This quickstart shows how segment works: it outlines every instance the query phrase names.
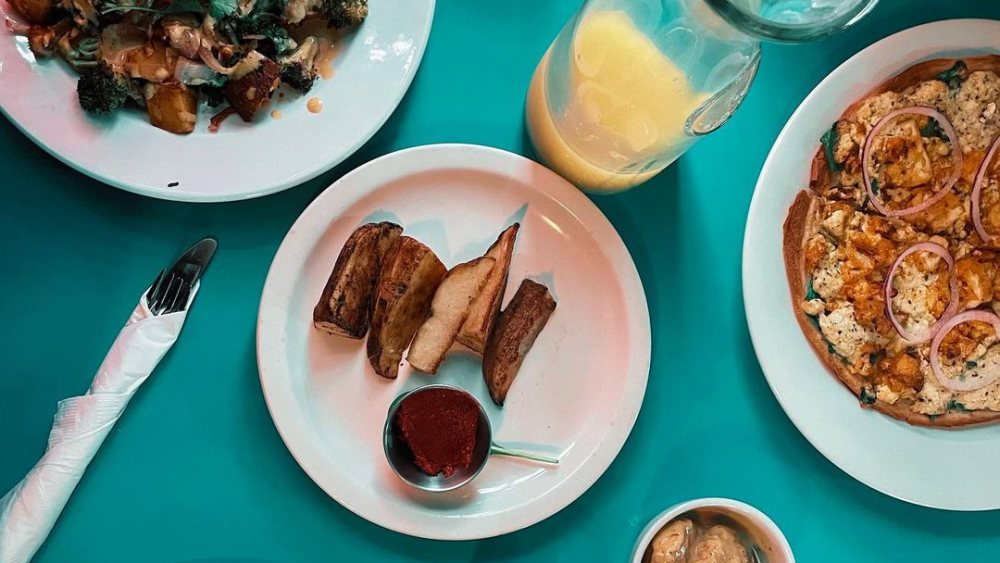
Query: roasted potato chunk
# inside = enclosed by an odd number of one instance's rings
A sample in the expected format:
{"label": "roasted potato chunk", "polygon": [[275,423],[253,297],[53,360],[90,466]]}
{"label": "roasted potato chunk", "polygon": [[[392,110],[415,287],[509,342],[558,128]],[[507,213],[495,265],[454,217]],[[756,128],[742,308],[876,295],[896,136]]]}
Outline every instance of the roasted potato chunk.
{"label": "roasted potato chunk", "polygon": [[399,365],[404,351],[429,312],[433,296],[447,269],[430,248],[409,236],[401,236],[385,257],[376,289],[371,322],[371,332],[367,344],[367,351],[370,362],[378,374],[390,379],[397,377]]}
{"label": "roasted potato chunk", "polygon": [[556,303],[545,286],[531,280],[525,279],[507,307],[501,314],[486,346],[483,361],[483,374],[492,399],[498,405],[502,406],[510,387],[530,349],[556,307]]}
{"label": "roasted potato chunk", "polygon": [[516,237],[520,224],[515,223],[503,231],[484,256],[494,259],[496,263],[481,291],[470,307],[468,316],[461,328],[457,337],[458,342],[475,351],[483,354],[489,336],[499,312],[506,287]]}
{"label": "roasted potato chunk", "polygon": [[255,114],[267,101],[272,93],[280,84],[281,65],[265,57],[261,57],[260,64],[256,69],[237,79],[231,79],[224,88],[224,94],[227,101],[237,112],[244,121],[250,122]]}
{"label": "roasted potato chunk", "polygon": [[146,98],[147,110],[150,122],[154,126],[173,133],[186,134],[193,132],[196,123],[198,92],[178,82],[171,82],[161,84],[148,84],[146,90]]}
{"label": "roasted potato chunk", "polygon": [[403,231],[402,227],[390,222],[363,224],[352,233],[340,252],[333,270],[313,312],[314,327],[329,333],[355,339],[361,339],[367,334],[372,307],[372,301],[384,257]]}
{"label": "roasted potato chunk", "polygon": [[177,54],[162,41],[155,40],[138,48],[129,50],[124,56],[123,67],[127,75],[131,77],[155,83],[160,83],[172,81],[177,62]]}
{"label": "roasted potato chunk", "polygon": [[433,298],[430,315],[420,327],[411,345],[407,359],[414,368],[427,373],[436,373],[469,313],[472,302],[481,292],[483,286],[487,281],[497,262],[492,257],[484,256],[455,267],[444,277]]}

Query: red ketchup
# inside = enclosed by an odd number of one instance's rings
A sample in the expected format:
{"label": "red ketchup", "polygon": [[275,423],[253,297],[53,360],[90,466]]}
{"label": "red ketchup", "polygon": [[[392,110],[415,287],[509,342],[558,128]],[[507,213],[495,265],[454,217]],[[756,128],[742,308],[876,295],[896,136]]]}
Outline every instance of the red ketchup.
{"label": "red ketchup", "polygon": [[459,469],[467,468],[471,465],[479,424],[479,406],[471,396],[455,389],[431,388],[411,395],[402,401],[397,412],[396,422],[397,430],[412,452],[416,466],[429,475],[442,475],[449,478]]}

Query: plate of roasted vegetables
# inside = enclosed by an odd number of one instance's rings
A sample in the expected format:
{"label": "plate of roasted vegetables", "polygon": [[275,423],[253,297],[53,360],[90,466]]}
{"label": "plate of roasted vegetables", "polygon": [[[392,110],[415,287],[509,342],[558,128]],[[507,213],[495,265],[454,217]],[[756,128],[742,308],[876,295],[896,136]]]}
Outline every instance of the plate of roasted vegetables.
{"label": "plate of roasted vegetables", "polygon": [[299,184],[340,163],[368,140],[386,121],[406,91],[419,64],[431,26],[435,0],[246,0],[3,0],[0,11],[0,109],[27,136],[66,164],[110,185],[145,195],[183,201],[227,201],[261,196]]}
{"label": "plate of roasted vegetables", "polygon": [[[295,222],[275,256],[265,284],[258,317],[257,344],[261,384],[270,413],[287,447],[306,473],[336,501],[368,520],[398,532],[426,538],[457,540],[491,537],[527,527],[554,514],[585,492],[604,472],[623,446],[641,407],[650,363],[650,323],[643,288],[626,246],[595,205],[567,181],[533,161],[500,150],[470,145],[431,145],[393,153],[357,168],[322,193]],[[467,393],[481,405],[496,443],[559,461],[554,465],[518,458],[493,456],[472,481],[436,492],[414,488],[398,477],[384,454],[383,434],[390,409],[409,391],[440,383]],[[470,452],[492,447],[462,422],[466,410],[439,401],[400,415],[399,438],[411,449],[414,465],[434,480],[468,469]]]}

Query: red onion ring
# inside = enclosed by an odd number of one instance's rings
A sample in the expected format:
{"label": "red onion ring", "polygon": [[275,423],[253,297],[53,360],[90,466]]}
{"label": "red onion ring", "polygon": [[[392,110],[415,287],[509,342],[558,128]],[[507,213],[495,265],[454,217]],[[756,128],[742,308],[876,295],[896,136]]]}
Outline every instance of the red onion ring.
{"label": "red onion ring", "polygon": [[943,374],[939,356],[940,345],[946,335],[958,325],[966,322],[975,321],[990,323],[999,336],[1000,334],[1000,317],[991,312],[982,310],[970,310],[957,315],[944,324],[933,340],[930,351],[931,356],[930,361],[933,372],[939,383],[943,386],[953,391],[963,392],[977,390],[990,384],[1000,378],[1000,369],[995,370],[994,373],[978,378],[974,381],[963,381],[957,378],[949,378]]}
{"label": "red onion ring", "polygon": [[[924,242],[913,245],[901,253],[890,269],[885,281],[883,289],[887,315],[898,334],[906,341],[912,343],[922,343],[936,335],[942,325],[951,319],[956,314],[959,304],[958,282],[953,274],[954,266],[954,259],[946,248],[936,243],[930,242]],[[892,284],[896,271],[907,257],[917,252],[931,252],[943,258],[948,265],[949,273],[950,301],[948,306],[938,321],[922,334],[913,335],[906,331],[896,317],[892,307]]]}
{"label": "red onion ring", "polygon": [[[952,125],[944,115],[932,108],[920,106],[913,106],[892,111],[880,120],[872,129],[866,137],[862,153],[862,163],[863,184],[869,199],[877,210],[887,217],[895,217],[908,215],[920,212],[941,200],[951,189],[960,177],[962,169],[962,152],[958,144],[958,137]],[[952,146],[951,151],[954,163],[952,174],[941,189],[928,199],[912,207],[899,210],[893,210],[888,208],[877,198],[872,189],[869,168],[871,157],[871,149],[875,136],[894,118],[903,114],[915,114],[924,115],[936,120],[948,136]]]}
{"label": "red onion ring", "polygon": [[975,177],[971,198],[972,206],[972,218],[975,229],[984,243],[988,243],[992,240],[993,236],[987,233],[982,223],[981,216],[981,205],[982,189],[986,179],[986,173],[990,163],[996,153],[1000,147],[1000,136],[998,136],[992,144],[978,170]]}

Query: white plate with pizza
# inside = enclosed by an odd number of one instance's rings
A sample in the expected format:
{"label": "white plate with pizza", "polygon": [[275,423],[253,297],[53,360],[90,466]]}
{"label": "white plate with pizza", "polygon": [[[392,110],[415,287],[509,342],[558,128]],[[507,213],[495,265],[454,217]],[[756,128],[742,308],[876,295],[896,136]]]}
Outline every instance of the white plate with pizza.
{"label": "white plate with pizza", "polygon": [[1000,50],[983,38],[1000,36],[1000,21],[952,20],[918,26],[882,40],[849,59],[819,84],[794,113],[776,141],[760,175],[749,214],[744,243],[743,283],[748,323],[760,364],[774,393],[791,420],[815,447],[851,476],[884,493],[919,505],[952,510],[987,510],[1000,508],[995,468],[1000,466],[1000,387],[1000,284],[1000,253],[1000,166],[996,149],[1000,144]]}
{"label": "white plate with pizza", "polygon": [[[345,507],[376,524],[408,535],[447,540],[486,538],[522,529],[553,515],[584,493],[604,472],[625,443],[639,411],[645,391],[650,361],[650,324],[644,291],[629,252],[611,224],[587,197],[561,177],[529,159],[496,149],[467,145],[431,145],[396,152],[361,166],[324,191],[297,219],[276,254],[263,291],[258,320],[257,343],[261,384],[275,425],[295,459],[320,487]],[[391,222],[402,227],[402,235],[423,243],[448,268],[479,257],[511,225],[519,223],[508,272],[504,312],[517,288],[529,278],[547,287],[558,305],[527,354],[500,407],[490,399],[480,355],[456,343],[434,375],[417,371],[407,361],[385,361],[382,378],[368,359],[379,313],[374,313],[367,342],[329,334],[314,327],[314,313],[344,245],[360,225]],[[382,432],[389,406],[401,393],[432,382],[453,385],[471,393],[486,409],[497,443],[560,458],[556,469],[512,458],[493,457],[472,483],[444,494],[412,489],[394,474],[383,453]]]}

